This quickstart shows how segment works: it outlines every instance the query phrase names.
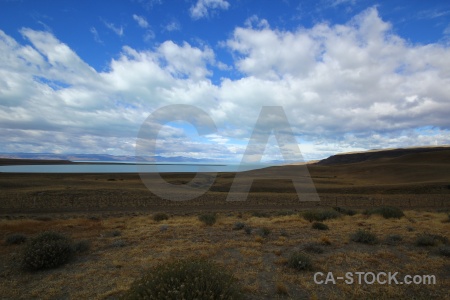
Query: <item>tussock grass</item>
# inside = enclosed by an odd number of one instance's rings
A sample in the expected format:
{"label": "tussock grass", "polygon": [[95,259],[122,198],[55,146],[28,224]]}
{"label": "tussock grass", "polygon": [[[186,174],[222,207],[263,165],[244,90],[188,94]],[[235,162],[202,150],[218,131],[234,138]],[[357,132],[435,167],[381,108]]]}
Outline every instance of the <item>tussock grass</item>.
{"label": "tussock grass", "polygon": [[312,224],[312,228],[314,229],[321,230],[329,230],[328,224],[327,226],[326,224],[319,222],[315,222]]}
{"label": "tussock grass", "polygon": [[299,271],[303,271],[312,270],[313,265],[309,256],[302,252],[297,251],[291,254],[287,262],[287,266],[291,268]]}
{"label": "tussock grass", "polygon": [[[146,274],[148,270],[169,262],[171,258],[184,260],[193,256],[210,261],[214,261],[232,271],[234,276],[241,284],[245,296],[250,299],[270,298],[275,299],[287,295],[276,287],[278,281],[288,290],[288,298],[297,299],[309,298],[315,295],[320,299],[340,299],[373,298],[408,299],[413,292],[418,297],[425,297],[427,292],[443,299],[447,298],[450,279],[443,277],[431,288],[424,287],[398,286],[394,289],[386,285],[356,286],[339,283],[322,288],[312,282],[312,274],[308,269],[297,271],[287,266],[291,254],[299,250],[309,258],[313,271],[332,272],[339,275],[349,271],[366,270],[396,270],[403,274],[437,274],[448,262],[445,250],[448,244],[440,243],[426,249],[414,246],[418,231],[444,236],[449,229],[449,223],[442,223],[443,212],[405,211],[405,215],[415,219],[416,232],[410,232],[405,229],[411,224],[406,217],[387,222],[382,216],[369,217],[359,214],[349,217],[328,219],[326,223],[333,231],[320,231],[311,229],[312,224],[297,215],[279,216],[272,214],[270,218],[254,218],[250,212],[243,211],[241,218],[229,213],[218,213],[215,225],[207,228],[198,218],[201,213],[174,213],[166,223],[169,229],[161,230],[164,224],[150,221],[154,213],[124,214],[99,214],[100,221],[90,220],[88,215],[65,219],[61,216],[52,216],[52,221],[44,222],[23,218],[0,219],[0,239],[5,240],[10,233],[19,232],[30,238],[45,230],[57,230],[77,241],[90,241],[89,249],[81,255],[74,255],[69,265],[37,274],[22,271],[18,265],[21,251],[26,245],[0,247],[3,271],[9,274],[8,285],[0,285],[1,296],[10,299],[25,298],[30,299],[38,297],[60,299],[68,296],[79,299],[116,299],[128,291],[134,282]],[[383,242],[368,247],[348,239],[359,227],[383,238]],[[237,221],[245,222],[244,232],[248,227],[256,230],[251,236],[231,230]],[[385,241],[400,233],[403,241],[395,242],[395,247],[386,246]],[[257,230],[264,227],[270,228],[271,234],[265,238],[260,237]],[[105,237],[103,233],[120,230],[121,237]],[[127,244],[123,247],[112,247],[111,244],[120,239]],[[325,250],[321,254],[315,248]]]}
{"label": "tussock grass", "polygon": [[378,240],[375,234],[366,230],[362,230],[360,229],[351,235],[351,240],[355,242],[367,244],[375,244],[379,241]]}
{"label": "tussock grass", "polygon": [[342,215],[338,212],[334,210],[307,210],[302,213],[301,214],[305,220],[309,221],[310,222],[315,221],[322,222],[326,220],[335,219],[341,216]]}
{"label": "tussock grass", "polygon": [[222,267],[210,261],[199,259],[186,259],[160,264],[150,270],[140,279],[134,283],[128,292],[124,295],[122,299],[152,299],[156,300],[163,299],[231,299],[243,299],[243,294],[236,278]]}
{"label": "tussock grass", "polygon": [[164,220],[168,220],[169,218],[169,216],[167,214],[163,213],[158,213],[154,215],[153,216],[153,220],[159,222]]}
{"label": "tussock grass", "polygon": [[382,216],[386,219],[395,218],[400,218],[404,216],[404,214],[402,210],[400,208],[396,207],[386,206],[381,206],[383,207],[379,207],[369,210],[368,213],[369,215],[373,214],[377,214]]}
{"label": "tussock grass", "polygon": [[55,268],[68,262],[73,255],[74,250],[72,243],[69,238],[61,234],[54,232],[44,232],[31,240],[27,244],[23,254],[22,263],[23,267],[28,270],[35,271],[43,269]]}
{"label": "tussock grass", "polygon": [[203,214],[198,217],[198,219],[206,225],[211,226],[215,224],[217,220],[217,215],[215,214],[211,214],[211,213],[209,214]]}
{"label": "tussock grass", "polygon": [[24,234],[16,233],[15,234],[11,234],[6,237],[5,242],[8,245],[13,245],[21,244],[26,242],[27,238]]}

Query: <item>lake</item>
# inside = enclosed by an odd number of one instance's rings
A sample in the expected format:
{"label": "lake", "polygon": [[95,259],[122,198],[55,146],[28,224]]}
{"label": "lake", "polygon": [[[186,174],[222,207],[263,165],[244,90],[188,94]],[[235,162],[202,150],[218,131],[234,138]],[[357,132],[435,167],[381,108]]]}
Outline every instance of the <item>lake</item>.
{"label": "lake", "polygon": [[5,173],[153,173],[157,172],[162,173],[174,172],[185,173],[208,172],[232,172],[245,171],[267,167],[271,166],[267,164],[241,165],[237,164],[229,164],[225,165],[217,164],[164,164],[139,164],[139,165],[132,163],[104,163],[90,163],[50,165],[26,165],[0,166],[0,172]]}

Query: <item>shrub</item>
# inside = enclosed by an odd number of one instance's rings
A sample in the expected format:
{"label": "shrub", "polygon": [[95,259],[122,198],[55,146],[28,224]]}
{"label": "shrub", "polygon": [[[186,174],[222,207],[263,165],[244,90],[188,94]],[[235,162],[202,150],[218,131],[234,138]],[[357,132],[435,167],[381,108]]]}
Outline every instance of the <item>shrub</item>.
{"label": "shrub", "polygon": [[244,228],[245,233],[249,235],[252,233],[252,228],[247,226]]}
{"label": "shrub", "polygon": [[274,214],[277,216],[287,216],[294,215],[295,213],[295,211],[291,210],[282,210],[284,211],[279,211]]}
{"label": "shrub", "polygon": [[216,214],[203,214],[198,217],[200,221],[209,226],[215,224],[216,220],[217,219]]}
{"label": "shrub", "polygon": [[334,210],[306,210],[308,211],[304,211],[302,215],[303,215],[304,219],[310,221],[308,222],[317,221],[321,222],[330,219],[334,219],[339,217],[340,215],[341,214]]}
{"label": "shrub", "polygon": [[417,237],[416,241],[416,245],[419,246],[435,246],[441,244],[446,244],[448,243],[448,239],[444,236],[432,234],[428,234],[426,233]]}
{"label": "shrub", "polygon": [[324,252],[324,249],[319,244],[315,243],[309,243],[305,245],[304,246],[303,248],[306,252],[320,254]]}
{"label": "shrub", "polygon": [[126,246],[126,242],[124,240],[120,239],[118,240],[116,240],[112,242],[111,246],[115,248],[119,248],[124,247]]}
{"label": "shrub", "polygon": [[75,252],[79,252],[79,253],[88,251],[90,247],[90,242],[86,240],[82,240],[80,241],[75,243],[73,247],[73,249]]}
{"label": "shrub", "polygon": [[159,222],[159,221],[168,220],[169,218],[167,214],[163,213],[158,213],[154,215],[153,216],[153,220]]}
{"label": "shrub", "polygon": [[337,207],[333,207],[334,210],[342,214],[352,216],[356,214],[357,212],[355,210],[347,208]]}
{"label": "shrub", "polygon": [[351,235],[351,240],[355,242],[369,244],[373,244],[377,243],[377,240],[376,235],[368,231],[359,229],[361,230],[359,230]]}
{"label": "shrub", "polygon": [[286,230],[282,229],[280,232],[280,236],[287,237],[289,236],[288,232]]}
{"label": "shrub", "polygon": [[404,215],[403,211],[399,208],[398,207],[382,206],[383,207],[378,207],[373,209],[369,211],[369,214],[377,214],[382,216],[387,219],[392,218],[400,218],[404,216]]}
{"label": "shrub", "polygon": [[15,234],[11,234],[6,237],[5,242],[8,245],[17,244],[21,244],[25,242],[26,242],[27,238],[26,236],[22,234],[17,233]]}
{"label": "shrub", "polygon": [[267,236],[271,233],[270,229],[266,227],[263,227],[258,230],[258,234],[262,237],[266,237]]}
{"label": "shrub", "polygon": [[252,213],[252,216],[260,218],[267,218],[271,216],[266,212],[265,212],[256,211]]}
{"label": "shrub", "polygon": [[185,259],[158,265],[151,269],[140,279],[135,282],[123,297],[123,299],[224,299],[242,299],[243,297],[240,287],[236,278],[215,263],[206,260],[196,259]]}
{"label": "shrub", "polygon": [[29,270],[37,270],[57,267],[69,261],[73,254],[73,247],[69,238],[58,233],[52,232],[44,232],[33,239],[27,244],[23,256],[23,267]]}
{"label": "shrub", "polygon": [[115,230],[113,231],[112,231],[105,233],[105,236],[108,237],[116,237],[121,236],[121,232],[119,230]]}
{"label": "shrub", "polygon": [[233,227],[233,230],[240,230],[244,229],[245,225],[245,223],[241,222],[236,222]]}
{"label": "shrub", "polygon": [[443,256],[450,257],[450,246],[442,246],[438,249],[438,253]]}
{"label": "shrub", "polygon": [[287,266],[289,267],[300,271],[305,270],[311,270],[312,268],[312,264],[310,259],[307,255],[302,252],[295,252],[293,253],[292,253],[287,262]]}
{"label": "shrub", "polygon": [[321,230],[329,230],[329,228],[326,224],[319,222],[315,222],[312,224],[312,228],[314,229]]}
{"label": "shrub", "polygon": [[394,245],[403,240],[402,236],[395,234],[391,234],[393,235],[388,235],[385,240],[386,244],[390,245]]}

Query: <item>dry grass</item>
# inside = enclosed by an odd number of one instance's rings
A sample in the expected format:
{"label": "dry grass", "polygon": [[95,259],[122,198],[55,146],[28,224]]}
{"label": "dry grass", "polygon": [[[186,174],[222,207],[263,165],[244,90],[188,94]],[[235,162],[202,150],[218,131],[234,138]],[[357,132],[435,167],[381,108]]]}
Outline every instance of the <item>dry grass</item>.
{"label": "dry grass", "polygon": [[[274,214],[264,218],[255,217],[250,213],[219,213],[215,226],[206,226],[198,220],[198,214],[173,215],[162,223],[168,227],[162,232],[160,222],[154,221],[150,213],[133,216],[102,217],[98,220],[84,217],[77,217],[64,219],[65,215],[53,216],[48,222],[29,219],[0,220],[0,236],[3,240],[12,233],[21,233],[30,237],[49,229],[69,235],[74,241],[85,240],[91,242],[88,252],[78,254],[71,262],[59,268],[33,273],[21,270],[18,266],[23,245],[0,245],[1,262],[0,275],[4,279],[0,292],[3,298],[79,298],[106,299],[116,297],[128,289],[132,282],[152,266],[165,261],[192,256],[211,259],[229,267],[244,285],[246,293],[253,299],[290,297],[294,299],[305,298],[333,299],[348,298],[406,298],[429,295],[443,299],[450,297],[448,287],[450,283],[448,257],[434,254],[437,249],[416,247],[414,243],[418,235],[425,232],[449,237],[450,223],[442,223],[445,213],[418,211],[405,211],[407,218],[387,220],[377,215],[367,216],[359,214],[326,221],[331,230],[321,233],[311,228],[311,224],[298,215],[278,216]],[[363,271],[368,272],[398,272],[403,275],[428,274],[437,275],[437,285],[405,286],[347,284],[338,281],[336,285],[316,285],[312,277],[317,270],[324,273],[333,272],[335,276],[342,276],[347,272]],[[313,271],[299,272],[286,267],[286,262],[291,253],[302,249],[306,244],[322,244],[324,253],[309,253],[314,267]],[[402,236],[403,240],[394,245],[383,244],[368,245],[351,242],[350,235],[359,228],[369,230],[377,235],[382,242],[387,236],[397,234]],[[272,232],[263,238],[255,231],[249,235],[242,230],[232,230],[235,222],[242,222],[255,229],[267,227]],[[125,241],[123,247],[110,246],[117,240]],[[121,236],[112,236],[105,233],[120,230]],[[414,227],[412,232],[407,227]]]}

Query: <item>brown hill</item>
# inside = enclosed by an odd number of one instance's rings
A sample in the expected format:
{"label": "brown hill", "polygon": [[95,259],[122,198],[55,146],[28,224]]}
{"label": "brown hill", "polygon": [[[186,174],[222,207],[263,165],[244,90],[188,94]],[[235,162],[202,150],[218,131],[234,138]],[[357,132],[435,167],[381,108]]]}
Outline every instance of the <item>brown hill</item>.
{"label": "brown hill", "polygon": [[421,156],[418,156],[417,159],[427,157],[426,153],[432,153],[444,151],[449,151],[450,147],[442,146],[444,147],[428,147],[408,148],[404,148],[384,150],[374,150],[365,152],[351,153],[345,153],[334,155],[326,159],[317,162],[317,165],[334,165],[354,163],[382,159],[401,157],[406,155],[425,154]]}

